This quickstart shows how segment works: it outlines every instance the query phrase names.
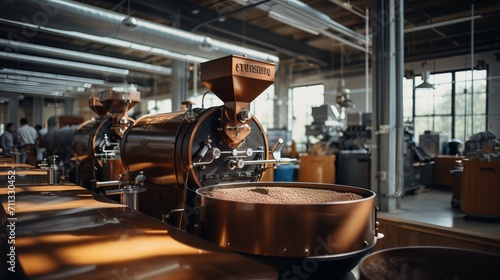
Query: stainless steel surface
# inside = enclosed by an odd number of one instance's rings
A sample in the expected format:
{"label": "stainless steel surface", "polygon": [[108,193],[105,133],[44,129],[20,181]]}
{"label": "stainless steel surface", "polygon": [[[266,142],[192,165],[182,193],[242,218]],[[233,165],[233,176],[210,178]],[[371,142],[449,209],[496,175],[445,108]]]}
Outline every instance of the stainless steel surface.
{"label": "stainless steel surface", "polygon": [[431,247],[417,246],[415,247],[402,247],[378,251],[364,258],[359,265],[359,277],[363,280],[388,279],[413,279],[417,280],[450,279],[496,279],[500,273],[500,255],[496,255],[475,251],[462,249],[443,247]]}
{"label": "stainless steel surface", "polygon": [[[15,216],[8,215],[8,187],[0,187],[2,233],[9,235],[10,225],[15,222],[15,238],[16,274],[7,270],[8,262],[2,261],[0,279],[166,279],[276,279],[276,272],[272,268],[216,246],[122,205],[110,202],[104,198],[101,202],[88,191],[76,185],[30,186],[16,187],[16,206]],[[8,246],[0,246],[2,260],[9,252],[4,251]],[[7,241],[2,238],[1,243]]]}
{"label": "stainless steel surface", "polygon": [[[224,247],[228,247],[233,250],[250,254],[281,257],[342,256],[357,254],[374,246],[376,242],[375,215],[375,193],[366,189],[330,184],[270,182],[250,182],[252,183],[225,184],[200,188],[195,192],[201,197],[200,214],[200,223],[203,238]],[[212,189],[245,187],[245,186],[257,187],[262,186],[299,187],[317,189],[326,189],[344,192],[351,192],[361,195],[363,199],[338,202],[311,204],[274,204],[238,202],[213,198],[203,194]]]}

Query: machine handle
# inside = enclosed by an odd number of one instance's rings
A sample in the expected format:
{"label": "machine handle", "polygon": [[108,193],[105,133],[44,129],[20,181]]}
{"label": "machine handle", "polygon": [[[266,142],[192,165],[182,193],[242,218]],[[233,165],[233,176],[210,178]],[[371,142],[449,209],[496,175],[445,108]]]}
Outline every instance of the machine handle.
{"label": "machine handle", "polygon": [[237,161],[235,160],[233,161],[238,163],[234,165],[240,167],[242,167],[246,165],[266,164],[268,163],[285,164],[297,162],[297,159],[291,158],[279,158],[281,159],[262,160],[253,160],[247,161],[241,160]]}
{"label": "machine handle", "polygon": [[281,138],[279,138],[277,142],[274,146],[272,150],[272,154],[274,159],[279,160],[281,159],[281,151],[284,145],[284,140]]}
{"label": "machine handle", "polygon": [[112,180],[110,181],[97,181],[96,180],[95,185],[97,188],[102,187],[112,186],[116,186],[120,185],[120,181],[118,180]]}

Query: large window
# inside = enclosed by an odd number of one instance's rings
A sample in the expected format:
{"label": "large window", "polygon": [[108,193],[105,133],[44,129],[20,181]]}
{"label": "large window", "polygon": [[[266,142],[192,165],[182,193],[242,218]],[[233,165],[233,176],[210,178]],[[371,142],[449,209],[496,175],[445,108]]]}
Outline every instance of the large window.
{"label": "large window", "polygon": [[321,83],[320,85],[312,85],[292,88],[289,97],[289,125],[292,129],[292,138],[296,143],[297,151],[306,151],[307,147],[306,125],[313,123],[312,111],[312,107],[320,106],[324,104],[324,87]]}
{"label": "large window", "polygon": [[454,132],[455,138],[468,139],[471,135],[488,130],[486,117],[487,113],[487,70],[474,71],[472,80],[472,71],[468,71],[455,72],[455,77],[456,81],[455,86],[456,90],[455,103],[455,113],[456,117],[455,121]]}
{"label": "large window", "polygon": [[421,81],[420,77],[405,80],[403,85],[404,117],[405,121],[413,122],[416,139],[426,131],[437,132],[445,132],[450,138],[457,138],[463,141],[467,140],[473,134],[486,130],[487,102],[487,70],[476,70],[472,73],[471,69],[465,71],[455,71],[430,75],[429,82],[435,85],[434,89],[427,89],[415,88]]}
{"label": "large window", "polygon": [[147,114],[153,114],[171,112],[172,110],[172,104],[171,99],[165,99],[163,100],[148,100],[147,105]]}
{"label": "large window", "polygon": [[266,131],[269,128],[274,128],[274,101],[275,93],[274,95],[275,85],[271,85],[253,101],[250,107],[252,112],[263,126]]}

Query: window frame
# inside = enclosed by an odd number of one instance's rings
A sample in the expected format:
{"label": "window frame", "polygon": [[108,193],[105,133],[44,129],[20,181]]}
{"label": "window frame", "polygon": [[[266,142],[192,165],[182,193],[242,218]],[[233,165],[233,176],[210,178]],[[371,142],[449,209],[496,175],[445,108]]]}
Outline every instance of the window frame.
{"label": "window frame", "polygon": [[[421,79],[420,75],[412,77],[412,104],[411,106],[412,110],[410,122],[416,127],[415,118],[431,118],[432,122],[432,127],[434,130],[436,117],[451,117],[451,128],[446,133],[452,132],[449,136],[452,139],[457,138],[466,141],[469,137],[475,133],[487,130],[488,118],[489,86],[489,77],[490,73],[488,67],[478,70],[474,69],[473,71],[486,71],[485,77],[475,78],[479,75],[473,75],[471,79],[467,80],[467,73],[472,70],[466,68],[447,71],[443,71],[431,73],[431,76],[446,73],[451,73],[451,112],[448,114],[436,114],[434,104],[431,114],[425,115],[416,115],[416,101],[417,94],[420,94],[419,89],[416,88],[418,81],[417,79]],[[472,91],[466,97],[474,101],[474,94],[485,94],[484,113],[475,113],[473,103],[470,105],[463,105],[471,108],[467,109],[464,109],[464,114],[458,115],[456,106],[457,106],[457,83],[466,82],[471,84]],[[458,118],[462,117],[471,120],[471,124],[465,127],[464,135],[457,135],[456,127]],[[484,126],[477,132],[474,126],[474,120],[476,117],[480,117],[484,118]],[[485,81],[485,91],[478,92],[474,90],[474,83],[477,81]],[[457,81],[457,72],[465,72],[466,79]],[[470,88],[468,84],[466,88]],[[433,131],[437,133],[441,131]],[[418,139],[418,135],[414,136]]]}

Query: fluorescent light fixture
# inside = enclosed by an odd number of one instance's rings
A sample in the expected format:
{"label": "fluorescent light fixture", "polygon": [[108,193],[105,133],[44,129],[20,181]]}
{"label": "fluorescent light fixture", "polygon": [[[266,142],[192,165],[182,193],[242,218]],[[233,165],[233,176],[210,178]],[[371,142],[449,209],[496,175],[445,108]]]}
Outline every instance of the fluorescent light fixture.
{"label": "fluorescent light fixture", "polygon": [[314,35],[320,35],[319,31],[315,30],[314,30],[310,27],[286,17],[274,11],[268,11],[268,16],[273,19],[279,21],[283,23],[301,30],[311,34]]}

